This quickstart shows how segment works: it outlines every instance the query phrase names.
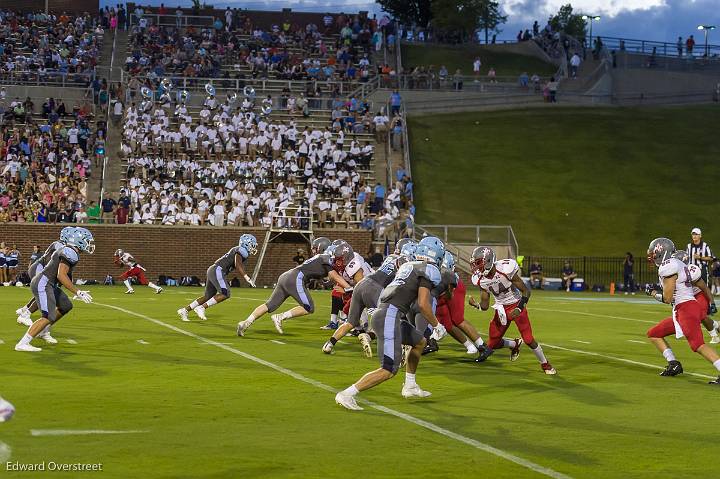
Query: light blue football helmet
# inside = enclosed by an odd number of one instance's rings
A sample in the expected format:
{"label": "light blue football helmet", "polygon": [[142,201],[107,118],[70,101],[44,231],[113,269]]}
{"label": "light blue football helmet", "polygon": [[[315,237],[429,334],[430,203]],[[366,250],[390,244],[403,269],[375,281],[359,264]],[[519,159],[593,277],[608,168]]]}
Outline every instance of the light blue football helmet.
{"label": "light blue football helmet", "polygon": [[443,242],[438,238],[433,236],[428,236],[420,240],[419,245],[424,245],[428,247],[428,251],[427,253],[432,260],[433,263],[440,266],[444,258],[445,252],[445,246]]}
{"label": "light blue football helmet", "polygon": [[337,245],[331,244],[324,250],[323,254],[330,255],[331,257]]}
{"label": "light blue football helmet", "polygon": [[443,260],[444,256],[444,250],[436,245],[438,244],[429,244],[431,245],[421,243],[417,247],[415,253],[415,258],[421,261],[425,261],[435,265],[440,266]]}
{"label": "light blue football helmet", "polygon": [[243,248],[251,255],[256,255],[258,248],[258,244],[257,240],[255,236],[251,234],[242,234],[239,240],[238,246]]}
{"label": "light blue football helmet", "polygon": [[404,257],[409,261],[415,261],[415,255],[418,244],[414,242],[408,242],[401,248],[400,255]]}
{"label": "light blue football helmet", "polygon": [[67,226],[62,229],[60,233],[60,241],[66,244],[67,244],[69,238],[72,233],[76,228],[77,227]]}
{"label": "light blue football helmet", "polygon": [[81,227],[75,227],[68,238],[67,245],[76,247],[80,250],[89,254],[93,254],[95,250],[94,238],[91,232],[85,228]]}
{"label": "light blue football helmet", "polygon": [[448,251],[445,251],[444,257],[442,262],[442,266],[452,271],[455,267],[455,259],[453,255]]}

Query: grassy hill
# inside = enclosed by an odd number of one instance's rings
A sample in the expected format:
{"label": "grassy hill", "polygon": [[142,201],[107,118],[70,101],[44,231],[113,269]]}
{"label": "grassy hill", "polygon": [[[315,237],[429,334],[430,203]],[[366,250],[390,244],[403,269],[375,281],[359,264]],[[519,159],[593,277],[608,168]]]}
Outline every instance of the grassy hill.
{"label": "grassy hill", "polygon": [[472,75],[472,64],[475,58],[479,56],[482,63],[481,74],[486,76],[490,67],[494,67],[498,76],[519,76],[522,72],[526,72],[530,75],[536,73],[541,76],[551,76],[557,71],[557,67],[532,56],[506,52],[496,47],[471,45],[458,46],[442,45],[403,45],[402,50],[403,65],[406,69],[421,65],[433,65],[438,69],[444,64],[452,75],[458,67],[466,75]]}
{"label": "grassy hill", "polygon": [[555,255],[621,255],[628,250],[642,254],[653,237],[666,235],[678,243],[687,244],[691,227],[700,226],[709,245],[720,248],[720,227],[717,223],[717,188],[720,183],[720,147],[713,125],[720,125],[720,111],[714,106],[655,108],[583,108],[522,110],[413,117],[409,123],[419,223],[474,224],[511,224],[515,230],[522,254]]}

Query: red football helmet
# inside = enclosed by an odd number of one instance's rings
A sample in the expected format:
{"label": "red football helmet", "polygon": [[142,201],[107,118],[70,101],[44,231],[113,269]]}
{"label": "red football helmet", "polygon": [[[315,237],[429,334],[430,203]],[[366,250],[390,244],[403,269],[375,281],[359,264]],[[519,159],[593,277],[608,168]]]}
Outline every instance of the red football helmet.
{"label": "red football helmet", "polygon": [[339,273],[343,273],[346,267],[354,258],[354,252],[351,246],[346,242],[342,242],[337,245],[333,251],[332,256],[332,262],[334,270]]}

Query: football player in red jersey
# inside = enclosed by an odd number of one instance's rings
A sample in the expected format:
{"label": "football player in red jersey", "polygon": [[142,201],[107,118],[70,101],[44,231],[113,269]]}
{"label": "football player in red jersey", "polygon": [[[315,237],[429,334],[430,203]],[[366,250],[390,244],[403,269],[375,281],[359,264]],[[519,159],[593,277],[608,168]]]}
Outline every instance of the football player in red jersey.
{"label": "football player in red jersey", "polygon": [[698,284],[698,280],[702,278],[702,271],[699,266],[690,263],[690,258],[688,254],[685,250],[680,250],[673,253],[672,257],[677,258],[687,265],[693,284],[693,291],[695,298],[700,304],[702,308],[706,313],[702,322],[705,327],[708,331],[711,337],[710,344],[716,344],[720,343],[720,336],[719,332],[720,326],[717,321],[714,320],[709,316],[717,313],[717,308],[711,292],[709,288],[704,282]]}
{"label": "football player in red jersey", "polygon": [[[488,347],[475,361],[483,362],[496,348],[507,347],[511,349],[510,360],[514,361],[518,358],[520,347],[524,342],[529,346],[539,361],[542,369],[545,374],[553,375],[557,372],[547,360],[541,347],[534,338],[526,307],[530,297],[531,293],[520,276],[518,263],[511,259],[496,261],[495,251],[488,247],[478,247],[473,251],[471,259],[473,271],[472,282],[481,289],[481,299],[479,304],[471,296],[468,304],[484,311],[490,308],[490,293],[495,297],[495,303],[492,307],[496,311],[490,324],[489,331]],[[515,323],[522,337],[510,341],[503,337],[511,322]]]}
{"label": "football player in red jersey", "polygon": [[147,280],[145,273],[146,269],[135,260],[133,256],[121,249],[117,249],[114,254],[114,263],[118,266],[124,266],[128,268],[119,278],[119,280],[123,281],[127,288],[126,294],[132,294],[135,292],[131,283],[130,278],[135,278],[139,284],[148,286],[154,290],[157,295],[163,292],[162,288]]}

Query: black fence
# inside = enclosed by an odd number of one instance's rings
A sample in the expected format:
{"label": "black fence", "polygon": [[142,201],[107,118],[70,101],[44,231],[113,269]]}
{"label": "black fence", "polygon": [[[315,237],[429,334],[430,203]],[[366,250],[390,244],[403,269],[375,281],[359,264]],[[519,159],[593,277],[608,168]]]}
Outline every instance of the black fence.
{"label": "black fence", "polygon": [[[601,285],[607,288],[611,283],[615,283],[617,288],[621,289],[624,279],[624,257],[589,257],[585,256],[569,257],[526,256],[523,261],[523,275],[529,275],[530,265],[537,261],[542,267],[542,271],[545,278],[562,277],[562,270],[567,260],[579,277],[583,279],[589,289],[596,285]],[[641,287],[647,283],[657,283],[658,279],[656,268],[648,263],[645,256],[636,256],[634,260],[633,269],[635,288]]]}

